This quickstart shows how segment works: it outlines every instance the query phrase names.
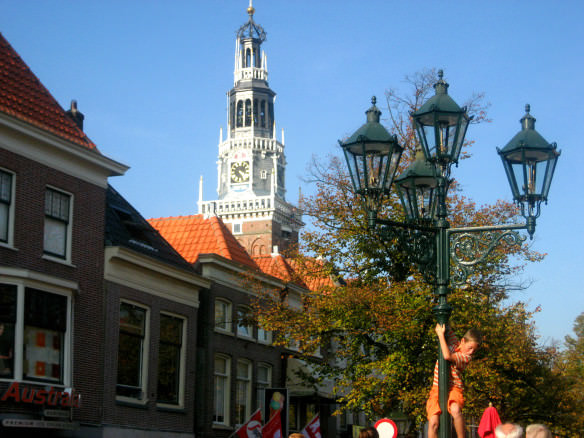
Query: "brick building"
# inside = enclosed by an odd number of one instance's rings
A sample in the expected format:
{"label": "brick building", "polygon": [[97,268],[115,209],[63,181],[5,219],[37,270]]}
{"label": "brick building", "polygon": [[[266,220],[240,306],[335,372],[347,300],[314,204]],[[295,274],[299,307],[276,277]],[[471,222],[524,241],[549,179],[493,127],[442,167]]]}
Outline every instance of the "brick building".
{"label": "brick building", "polygon": [[211,284],[195,272],[108,183],[108,177],[122,175],[128,168],[101,154],[82,129],[83,117],[74,104],[65,112],[0,34],[0,433],[2,437],[18,436],[24,432],[55,436],[112,437],[138,433],[144,436],[193,436],[197,314],[200,291]]}

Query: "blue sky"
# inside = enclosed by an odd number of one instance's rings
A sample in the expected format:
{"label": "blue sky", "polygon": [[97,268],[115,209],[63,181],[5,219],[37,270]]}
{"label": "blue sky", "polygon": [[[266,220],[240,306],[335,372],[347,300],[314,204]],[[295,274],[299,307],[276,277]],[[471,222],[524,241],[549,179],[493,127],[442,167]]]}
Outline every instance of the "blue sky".
{"label": "blue sky", "polygon": [[[485,92],[492,123],[470,127],[467,137],[476,140],[472,159],[465,161],[452,173],[479,205],[510,198],[510,190],[495,148],[504,146],[519,129],[526,102],[530,104],[538,132],[562,151],[550,193],[549,204],[543,208],[532,246],[548,255],[542,263],[529,267],[523,279],[533,283],[527,290],[515,293],[514,297],[542,307],[535,320],[544,344],[571,334],[575,317],[584,310],[584,292],[582,284],[584,228],[583,213],[584,162],[581,138],[577,136],[581,119],[584,26],[584,4],[579,1],[499,1],[477,2],[460,1],[254,0],[255,20],[265,28],[268,38],[263,47],[268,56],[269,84],[278,95],[275,108],[278,130],[285,129],[288,200],[296,204],[298,188],[310,192],[301,180],[311,155],[337,153],[337,141],[361,126],[372,95],[382,102],[385,89],[404,87],[404,77],[426,68],[443,68],[451,96],[460,103],[475,92]],[[74,98],[85,115],[85,131],[104,154],[131,167],[125,176],[112,179],[112,183],[146,218],[196,213],[199,176],[204,175],[204,200],[216,199],[216,161],[220,126],[226,127],[226,92],[232,87],[235,32],[247,19],[248,0],[169,1],[139,0],[61,1],[54,0],[0,0],[0,30],[55,98],[66,108]]]}

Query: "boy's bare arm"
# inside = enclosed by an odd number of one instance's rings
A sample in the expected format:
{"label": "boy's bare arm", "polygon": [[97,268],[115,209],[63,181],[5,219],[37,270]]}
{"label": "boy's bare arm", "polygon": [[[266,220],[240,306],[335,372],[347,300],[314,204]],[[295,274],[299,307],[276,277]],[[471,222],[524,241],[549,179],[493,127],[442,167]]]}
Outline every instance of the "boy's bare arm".
{"label": "boy's bare arm", "polygon": [[446,330],[446,326],[442,324],[437,324],[435,330],[438,337],[442,353],[445,360],[450,361],[452,360],[452,353],[451,353],[446,340],[445,335]]}

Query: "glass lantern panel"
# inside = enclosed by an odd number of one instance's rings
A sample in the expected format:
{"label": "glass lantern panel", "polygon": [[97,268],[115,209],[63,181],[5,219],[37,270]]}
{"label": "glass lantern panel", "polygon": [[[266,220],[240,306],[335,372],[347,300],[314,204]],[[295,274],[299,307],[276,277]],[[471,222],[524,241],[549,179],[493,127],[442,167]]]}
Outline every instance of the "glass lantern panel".
{"label": "glass lantern panel", "polygon": [[417,217],[417,213],[415,210],[415,194],[410,188],[403,185],[398,185],[398,190],[402,206],[407,219],[409,220],[413,220]]}
{"label": "glass lantern panel", "polygon": [[389,168],[387,164],[389,158],[385,155],[380,155],[375,153],[364,155],[365,172],[364,178],[368,178],[362,182],[367,188],[380,189],[384,188],[386,183]]}
{"label": "glass lantern panel", "polygon": [[419,186],[417,191],[418,195],[418,205],[420,208],[420,218],[430,219],[434,217],[434,205],[435,207],[434,198],[434,188],[430,186]]}
{"label": "glass lantern panel", "polygon": [[460,114],[460,120],[458,130],[453,148],[451,157],[453,161],[457,161],[461,151],[464,141],[466,134],[467,129],[470,122],[470,118],[466,117],[464,114]]}
{"label": "glass lantern panel", "polygon": [[387,177],[385,183],[383,187],[386,191],[389,191],[392,183],[395,177],[401,157],[402,151],[400,148],[393,148],[392,152],[390,156],[390,160],[388,168]]}
{"label": "glass lantern panel", "polygon": [[350,175],[354,190],[357,192],[361,191],[363,188],[361,184],[361,179],[360,175],[363,173],[362,166],[362,161],[360,156],[353,155],[349,153],[348,149],[343,149],[345,156]]}

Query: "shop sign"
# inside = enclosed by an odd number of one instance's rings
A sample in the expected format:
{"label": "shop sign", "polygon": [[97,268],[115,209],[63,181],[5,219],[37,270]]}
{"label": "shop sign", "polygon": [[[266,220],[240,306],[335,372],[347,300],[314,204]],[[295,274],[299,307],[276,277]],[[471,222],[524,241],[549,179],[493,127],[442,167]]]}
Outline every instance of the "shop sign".
{"label": "shop sign", "polygon": [[18,403],[27,403],[52,406],[71,407],[80,408],[81,397],[79,393],[73,390],[69,391],[60,391],[53,388],[49,390],[24,386],[21,390],[19,382],[13,382],[0,399],[1,402],[10,401]]}
{"label": "shop sign", "polygon": [[59,421],[32,420],[26,419],[12,419],[8,418],[2,420],[2,425],[5,427],[30,428],[56,429],[60,429],[73,430],[78,429],[79,425],[78,423],[74,423]]}

